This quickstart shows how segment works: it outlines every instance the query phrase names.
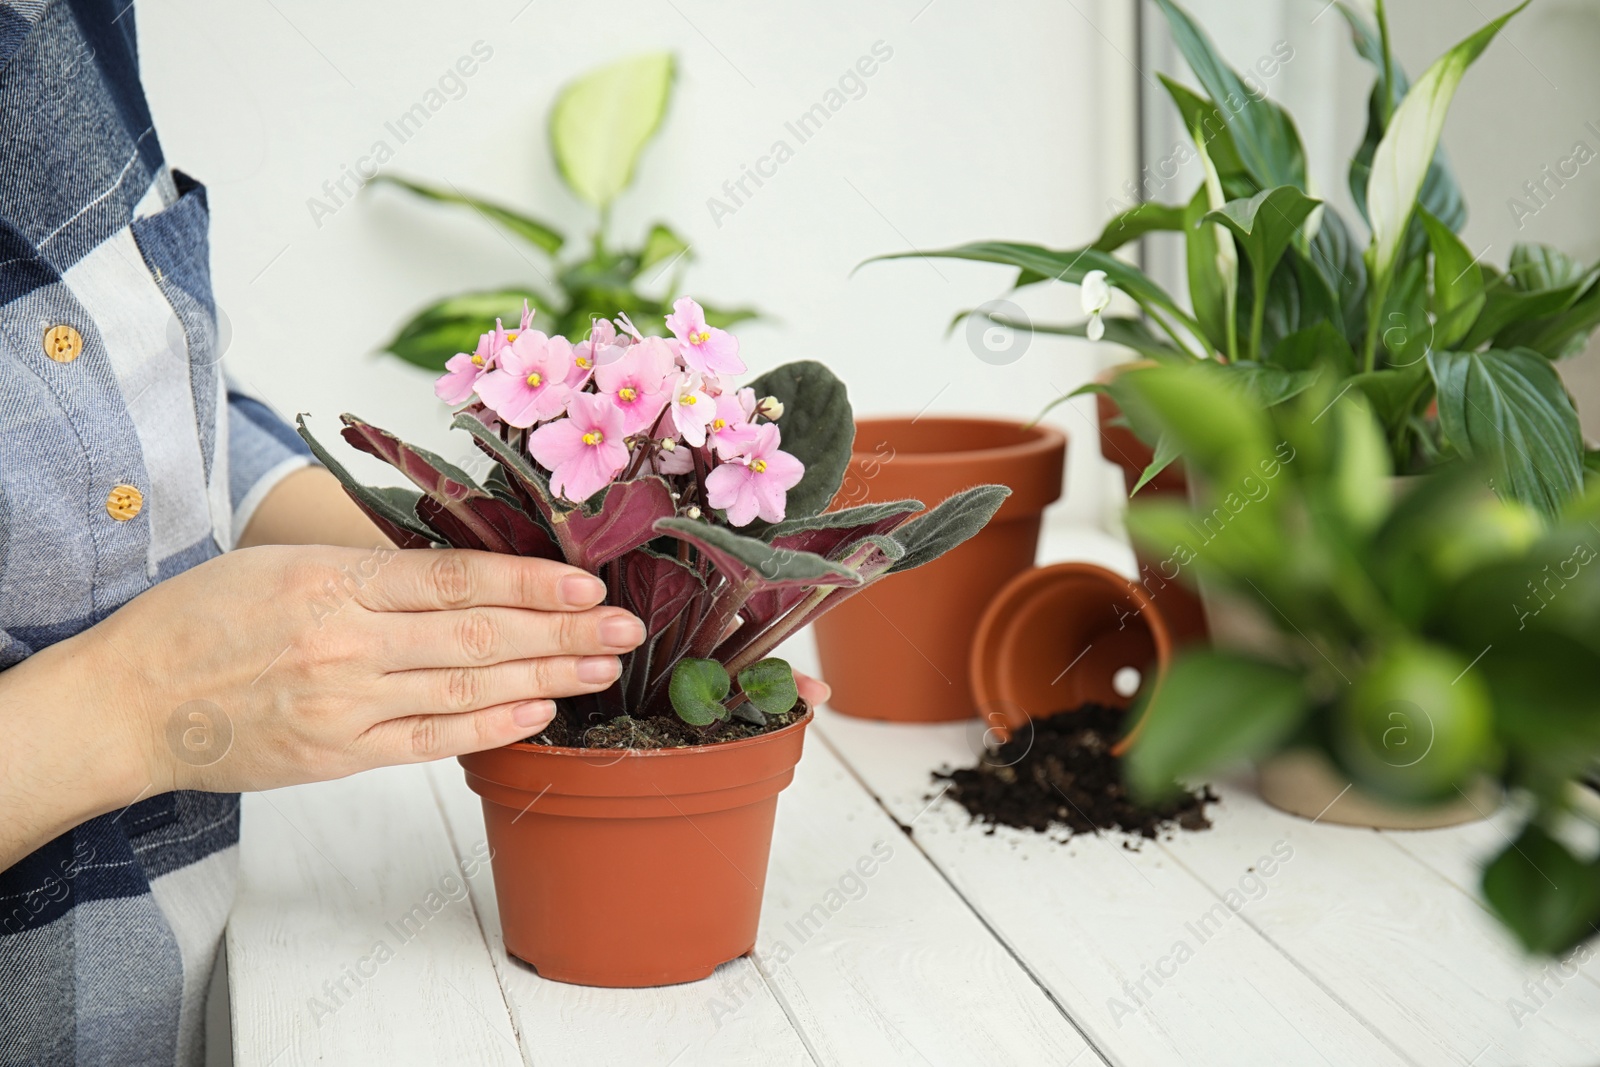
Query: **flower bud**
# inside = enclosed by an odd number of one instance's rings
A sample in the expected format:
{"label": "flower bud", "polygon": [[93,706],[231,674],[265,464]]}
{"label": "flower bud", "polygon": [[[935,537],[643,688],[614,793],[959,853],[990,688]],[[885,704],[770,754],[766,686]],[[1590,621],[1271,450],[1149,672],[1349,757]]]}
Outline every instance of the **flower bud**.
{"label": "flower bud", "polygon": [[675,451],[676,445],[675,440],[671,438],[661,440],[660,445],[661,450],[668,453]]}
{"label": "flower bud", "polygon": [[775,396],[767,396],[758,401],[757,412],[771,420],[775,421],[782,417],[784,406]]}
{"label": "flower bud", "polygon": [[687,517],[691,519],[699,519],[702,513],[700,507],[691,505],[686,512]]}

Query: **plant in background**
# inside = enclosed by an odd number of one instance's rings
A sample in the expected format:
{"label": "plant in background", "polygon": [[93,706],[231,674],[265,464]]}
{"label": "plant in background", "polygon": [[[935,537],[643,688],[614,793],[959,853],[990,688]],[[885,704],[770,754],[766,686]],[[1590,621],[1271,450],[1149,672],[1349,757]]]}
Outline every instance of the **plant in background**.
{"label": "plant in background", "polygon": [[710,738],[733,716],[759,725],[793,710],[798,696],[791,670],[768,653],[805,624],[874,581],[930,562],[983,528],[1009,491],[1000,485],[970,488],[922,514],[922,502],[908,500],[823,512],[838,492],[853,442],[853,418],[845,388],[822,364],[806,361],[778,367],[741,390],[724,377],[745,371],[734,336],[708,323],[700,306],[682,297],[664,320],[671,337],[645,337],[626,315],[598,321],[582,343],[536,331],[525,307],[519,330],[482,333],[471,352],[454,355],[435,389],[446,402],[465,405],[454,421],[495,464],[482,484],[445,460],[346,414],[345,440],[401,470],[417,490],[360,485],[301,425],[301,434],[368,516],[403,549],[441,545],[563,560],[605,580],[607,600],[642,619],[648,637],[624,662],[620,680],[604,694],[564,702],[580,728],[625,715],[640,718],[676,714]]}
{"label": "plant in background", "polygon": [[[562,262],[557,258],[569,239],[554,227],[520,212],[461,192],[399,177],[375,178],[433,201],[468,206],[498,230],[528,243],[549,263],[554,280],[543,288],[527,284],[451,296],[420,311],[387,343],[386,350],[415,365],[438,372],[455,353],[472,349],[484,322],[500,317],[511,319],[526,298],[551,325],[552,334],[584,336],[593,321],[622,313],[650,325],[668,312],[679,289],[683,268],[693,257],[687,242],[663,222],[652,225],[641,246],[615,249],[606,244],[611,203],[631,185],[640,155],[659,129],[670,99],[675,73],[674,57],[661,53],[632,57],[590,72],[562,88],[549,115],[549,139],[559,173],[572,193],[597,210],[599,218],[584,258]],[[757,315],[752,309],[719,310],[708,307],[704,313],[712,326],[725,327]],[[639,287],[652,287],[669,268],[673,273],[661,296],[646,295]]]}
{"label": "plant in background", "polygon": [[[1339,212],[1311,195],[1304,151],[1292,117],[1233,72],[1187,13],[1172,0],[1157,0],[1203,93],[1162,77],[1203,165],[1204,182],[1187,204],[1143,203],[1113,218],[1092,245],[1067,251],[1006,242],[981,242],[923,254],[1017,266],[1017,288],[1050,280],[1081,284],[1097,275],[1134,299],[1146,317],[1097,316],[1075,326],[1033,326],[990,315],[1004,326],[1078,336],[1099,336],[1160,362],[1218,362],[1263,405],[1282,403],[1319,381],[1359,391],[1381,419],[1394,463],[1401,473],[1423,471],[1455,457],[1483,457],[1497,490],[1552,514],[1580,490],[1585,456],[1575,409],[1552,363],[1580,351],[1600,320],[1600,265],[1585,265],[1546,245],[1516,245],[1505,271],[1481,264],[1459,236],[1466,209],[1438,145],[1446,113],[1464,72],[1523,4],[1453,47],[1411,85],[1393,58],[1383,0],[1376,2],[1376,27],[1341,1],[1358,52],[1377,68],[1365,138],[1349,167],[1349,188],[1369,230],[1364,247]],[[1147,234],[1163,231],[1184,235],[1188,282],[1187,303],[1113,253]],[[1151,442],[1156,455],[1145,481],[1178,456],[1171,439]]]}
{"label": "plant in background", "polygon": [[1390,455],[1372,405],[1353,389],[1340,400],[1330,380],[1264,412],[1214,365],[1135,369],[1124,375],[1130,417],[1157,425],[1176,440],[1198,485],[1192,505],[1168,498],[1133,503],[1127,521],[1136,542],[1171,574],[1201,581],[1251,608],[1264,636],[1248,650],[1192,647],[1179,656],[1147,705],[1132,735],[1128,766],[1134,788],[1154,795],[1173,782],[1292,746],[1320,749],[1361,790],[1403,804],[1453,800],[1487,774],[1531,797],[1531,815],[1518,836],[1484,870],[1484,895],[1500,918],[1535,952],[1559,953],[1594,934],[1600,919],[1600,861],[1561,842],[1574,817],[1600,823],[1595,797],[1580,784],[1600,760],[1600,720],[1593,711],[1600,665],[1600,485],[1574,500],[1549,528],[1536,510],[1486,493],[1479,473],[1459,464],[1404,491],[1392,486]]}

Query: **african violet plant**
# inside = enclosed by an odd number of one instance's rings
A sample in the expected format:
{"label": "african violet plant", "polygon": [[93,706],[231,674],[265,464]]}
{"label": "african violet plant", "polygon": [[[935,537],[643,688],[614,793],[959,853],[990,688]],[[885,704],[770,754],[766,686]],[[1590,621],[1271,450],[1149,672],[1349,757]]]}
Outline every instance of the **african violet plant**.
{"label": "african violet plant", "polygon": [[609,588],[606,602],[630,610],[645,624],[647,640],[625,659],[620,680],[604,693],[567,702],[582,727],[614,718],[676,715],[711,738],[733,716],[759,725],[794,708],[798,693],[788,664],[767,655],[799,628],[870,583],[929,562],[981,530],[1010,491],[1000,486],[971,487],[928,511],[913,499],[824,512],[838,492],[853,443],[854,425],[845,387],[820,363],[804,361],[781,366],[739,389],[726,378],[746,371],[734,336],[707,323],[702,307],[683,297],[664,321],[671,337],[645,337],[626,315],[597,321],[581,343],[532,329],[533,311],[525,307],[519,329],[484,332],[471,352],[455,354],[435,388],[440,398],[461,408],[454,421],[493,462],[482,484],[451,463],[348,414],[343,417],[347,442],[397,467],[418,489],[374,488],[359,483],[301,426],[301,434],[367,515],[403,549],[442,545],[561,560],[599,575]]}
{"label": "african violet plant", "polygon": [[[1376,26],[1341,1],[1358,52],[1377,69],[1365,137],[1349,166],[1349,186],[1369,232],[1363,247],[1337,209],[1311,195],[1303,146],[1291,115],[1232,71],[1190,16],[1172,0],[1156,0],[1204,93],[1161,78],[1193,141],[1205,178],[1188,204],[1142,203],[1114,217],[1091,246],[1060,251],[1021,243],[980,242],[938,251],[912,253],[1004,264],[1019,268],[1017,288],[1053,279],[1085,286],[1086,323],[1061,326],[1031,325],[989,315],[1004,326],[1108,340],[1156,361],[1220,363],[1265,406],[1280,403],[1322,380],[1359,390],[1382,420],[1392,459],[1400,473],[1418,473],[1455,457],[1483,457],[1497,489],[1552,514],[1579,490],[1585,458],[1576,411],[1552,363],[1580,351],[1600,320],[1600,265],[1584,265],[1545,245],[1516,245],[1505,272],[1482,264],[1460,237],[1467,210],[1438,144],[1447,111],[1464,72],[1525,3],[1451,48],[1412,86],[1392,55],[1384,2],[1376,0]],[[1114,252],[1154,231],[1184,236],[1188,285],[1188,305]],[[1146,317],[1101,316],[1106,282],[1133,298]],[[1150,441],[1156,456],[1141,485],[1178,455],[1172,439]],[[1117,393],[1116,381],[1086,389]]]}
{"label": "african violet plant", "polygon": [[[587,332],[592,320],[625,312],[647,328],[670,308],[692,254],[688,242],[665,223],[654,223],[638,247],[610,247],[606,239],[611,203],[632,184],[639,157],[658,131],[670,100],[675,74],[675,58],[665,52],[630,57],[587,73],[563,88],[551,109],[547,133],[558,171],[568,188],[600,215],[585,257],[562,263],[556,260],[569,239],[560,230],[523,212],[450,188],[383,174],[376,179],[430,200],[469,208],[506,236],[528,243],[549,266],[553,279],[536,267],[545,287],[525,285],[460,294],[437,302],[415,314],[386,345],[386,350],[408,362],[438,372],[455,353],[472,349],[484,323],[498,317],[510,317],[527,299],[552,326],[551,333],[575,337]],[[758,315],[752,309],[704,309],[710,324],[723,328]],[[674,271],[661,296],[647,293],[670,268]]]}
{"label": "african violet plant", "polygon": [[1155,421],[1178,440],[1197,483],[1193,503],[1168,496],[1132,504],[1127,523],[1137,543],[1159,563],[1152,581],[1201,579],[1255,617],[1259,636],[1246,648],[1191,647],[1179,655],[1144,709],[1129,751],[1128,777],[1145,794],[1159,793],[1171,783],[1291,746],[1319,749],[1363,792],[1399,803],[1457,801],[1487,775],[1526,800],[1522,830],[1484,869],[1483,890],[1489,905],[1531,951],[1562,954],[1600,929],[1600,860],[1568,834],[1578,822],[1600,823],[1599,807],[1583,783],[1600,760],[1600,719],[1593,710],[1600,660],[1600,480],[1548,524],[1533,508],[1483,492],[1480,474],[1461,464],[1397,491],[1379,423],[1366,399],[1326,381],[1265,412],[1221,369],[1204,365],[1132,370],[1124,376],[1132,415]]}

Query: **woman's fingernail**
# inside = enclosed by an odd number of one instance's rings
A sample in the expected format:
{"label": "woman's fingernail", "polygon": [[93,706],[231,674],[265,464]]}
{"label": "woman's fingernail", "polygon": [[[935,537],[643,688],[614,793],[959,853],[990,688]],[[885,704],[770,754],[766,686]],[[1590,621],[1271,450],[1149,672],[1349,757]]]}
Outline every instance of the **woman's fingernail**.
{"label": "woman's fingernail", "polygon": [[610,683],[620,677],[621,667],[620,660],[613,656],[596,656],[580,658],[576,667],[577,678],[582,682],[589,684]]}
{"label": "woman's fingernail", "polygon": [[512,717],[517,726],[530,729],[541,728],[549,723],[556,711],[553,701],[539,700],[522,703],[512,708]]}
{"label": "woman's fingernail", "polygon": [[558,592],[563,603],[572,607],[588,607],[599,603],[603,598],[606,591],[604,583],[594,576],[583,574],[573,574],[562,578],[558,584]]}
{"label": "woman's fingernail", "polygon": [[629,649],[635,648],[643,641],[645,634],[644,626],[640,620],[630,615],[617,615],[602,621],[599,627],[599,637],[606,646]]}

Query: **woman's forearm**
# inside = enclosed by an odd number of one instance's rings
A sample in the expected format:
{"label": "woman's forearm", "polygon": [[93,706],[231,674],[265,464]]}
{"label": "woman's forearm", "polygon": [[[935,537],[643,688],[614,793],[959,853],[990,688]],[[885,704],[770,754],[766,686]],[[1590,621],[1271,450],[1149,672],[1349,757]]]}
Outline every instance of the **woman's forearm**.
{"label": "woman's forearm", "polygon": [[0,845],[0,870],[5,870],[51,840],[91,818],[126,808],[137,800],[171,788],[151,780],[150,731],[139,719],[145,702],[132,690],[144,684],[130,663],[99,634],[90,631],[47,648],[0,674]]}
{"label": "woman's forearm", "polygon": [[307,467],[290,474],[271,490],[258,507],[239,540],[238,548],[266,545],[305,545],[314,544],[356,548],[393,547],[392,543],[366,517],[345,492],[333,475],[321,467]]}

